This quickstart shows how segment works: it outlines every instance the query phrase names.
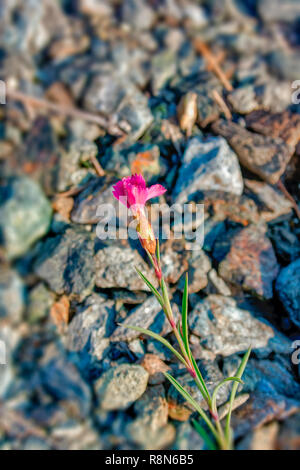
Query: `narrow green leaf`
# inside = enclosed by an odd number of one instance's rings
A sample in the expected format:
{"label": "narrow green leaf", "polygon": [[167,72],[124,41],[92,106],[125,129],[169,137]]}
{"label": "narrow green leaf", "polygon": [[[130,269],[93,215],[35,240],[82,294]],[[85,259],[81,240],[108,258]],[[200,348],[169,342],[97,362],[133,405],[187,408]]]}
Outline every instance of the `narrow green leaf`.
{"label": "narrow green leaf", "polygon": [[172,310],[170,302],[166,285],[164,280],[162,277],[161,282],[161,286],[163,297],[164,302],[165,310],[166,311],[168,315],[172,315]]}
{"label": "narrow green leaf", "polygon": [[169,374],[167,373],[163,373],[166,377],[177,390],[195,409],[208,426],[211,431],[216,438],[218,439],[218,435],[216,430],[210,420],[207,416],[206,414],[199,405],[190,395],[179,383],[176,379]]}
{"label": "narrow green leaf", "polygon": [[163,344],[165,346],[186,366],[187,368],[187,364],[186,362],[179,352],[165,339],[159,335],[155,333],[150,330],[135,326],[133,326],[121,324],[122,327],[128,328],[137,331],[141,333],[152,337]]}
{"label": "narrow green leaf", "polygon": [[153,268],[155,269],[155,265],[151,255],[149,251],[146,249],[145,250],[148,256]]}
{"label": "narrow green leaf", "polygon": [[[226,422],[225,433],[228,440],[228,442],[231,438],[231,429],[230,427],[232,410],[236,394],[238,387],[239,383],[234,383],[232,389],[229,402],[229,410],[226,418]],[[241,379],[247,364],[251,351],[251,347],[249,347],[245,354],[235,375],[235,377]]]}
{"label": "narrow green leaf", "polygon": [[239,382],[237,383],[243,384],[242,380],[240,378],[236,377],[230,377],[223,379],[215,388],[213,392],[212,399],[212,403],[211,407],[213,412],[216,412],[217,410],[216,399],[217,401],[217,395],[220,388],[226,383],[230,381]]}
{"label": "narrow green leaf", "polygon": [[159,302],[162,307],[163,309],[164,307],[164,303],[162,298],[160,294],[157,290],[152,284],[142,273],[142,272],[135,268],[137,272],[142,279],[152,292],[155,296]]}
{"label": "narrow green leaf", "polygon": [[160,264],[160,247],[159,238],[157,239],[156,252],[156,256],[159,266]]}
{"label": "narrow green leaf", "polygon": [[198,387],[200,390],[204,398],[210,401],[210,395],[204,380],[196,362],[192,355],[191,358],[191,359],[199,381],[203,389],[203,391]]}
{"label": "narrow green leaf", "polygon": [[210,437],[206,431],[203,426],[202,427],[198,421],[193,419],[192,422],[194,427],[198,433],[203,439],[205,441],[208,448],[208,450],[217,450],[217,446],[216,444]]}
{"label": "narrow green leaf", "polygon": [[166,298],[168,298],[168,295],[166,285],[164,280],[162,277],[161,283],[161,287],[164,300]]}
{"label": "narrow green leaf", "polygon": [[186,276],[183,295],[182,302],[182,335],[185,348],[185,349],[190,360],[191,360],[191,354],[189,345],[188,330],[188,274],[186,274]]}
{"label": "narrow green leaf", "polygon": [[180,318],[177,323],[177,329],[179,333],[182,340],[183,342],[182,327],[181,323]]}

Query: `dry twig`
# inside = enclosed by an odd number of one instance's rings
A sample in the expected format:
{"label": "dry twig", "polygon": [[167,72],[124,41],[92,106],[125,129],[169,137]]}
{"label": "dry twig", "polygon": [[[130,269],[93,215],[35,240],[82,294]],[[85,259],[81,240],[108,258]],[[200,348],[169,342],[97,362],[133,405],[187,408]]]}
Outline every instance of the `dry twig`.
{"label": "dry twig", "polygon": [[226,103],[222,97],[218,92],[216,89],[212,90],[212,96],[215,101],[219,106],[223,112],[227,120],[231,120],[232,119],[232,115]]}
{"label": "dry twig", "polygon": [[80,119],[97,124],[111,133],[115,135],[122,135],[124,134],[119,127],[110,123],[107,119],[102,116],[87,112],[70,106],[62,105],[55,103],[43,98],[37,98],[26,94],[20,91],[9,89],[7,91],[7,97],[13,100],[19,101],[23,103],[26,108],[31,107],[45,108],[56,113]]}
{"label": "dry twig", "polygon": [[212,53],[204,42],[199,39],[195,39],[194,46],[197,51],[201,53],[206,60],[208,64],[208,65],[211,69],[217,76],[220,80],[227,91],[232,91],[233,89],[232,85],[231,84],[223,71],[220,66],[218,62],[215,58]]}

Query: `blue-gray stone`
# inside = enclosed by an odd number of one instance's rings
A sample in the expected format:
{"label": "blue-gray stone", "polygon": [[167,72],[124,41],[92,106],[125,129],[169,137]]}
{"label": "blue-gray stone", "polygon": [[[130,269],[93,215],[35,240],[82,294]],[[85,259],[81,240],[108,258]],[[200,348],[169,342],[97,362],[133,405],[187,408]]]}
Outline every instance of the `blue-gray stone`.
{"label": "blue-gray stone", "polygon": [[27,177],[16,176],[7,179],[5,185],[0,187],[0,224],[1,244],[3,244],[6,255],[10,260],[21,256],[27,252],[33,243],[46,234],[50,226],[52,211],[50,203],[37,183]]}
{"label": "blue-gray stone", "polygon": [[207,191],[220,191],[237,195],[241,195],[243,190],[243,180],[237,156],[230,148],[225,140],[221,137],[211,137],[205,140],[199,137],[195,137],[190,140],[184,153],[182,166],[180,167],[178,177],[173,194],[176,203],[185,203],[197,196],[197,193]]}
{"label": "blue-gray stone", "polygon": [[292,322],[297,326],[300,327],[300,258],[286,267],[282,269],[277,279],[276,284],[276,290],[281,301]]}

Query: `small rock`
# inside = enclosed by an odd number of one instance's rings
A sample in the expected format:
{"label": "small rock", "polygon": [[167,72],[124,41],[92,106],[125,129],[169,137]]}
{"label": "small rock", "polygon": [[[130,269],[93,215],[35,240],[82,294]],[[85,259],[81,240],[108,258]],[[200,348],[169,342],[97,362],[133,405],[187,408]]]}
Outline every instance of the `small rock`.
{"label": "small rock", "polygon": [[298,50],[292,51],[284,51],[277,48],[270,56],[270,63],[272,71],[281,78],[285,80],[296,81],[299,79],[300,67],[299,65],[300,61],[300,55]]}
{"label": "small rock", "polygon": [[228,95],[228,101],[232,106],[235,112],[242,114],[247,114],[252,112],[260,107],[256,97],[255,89],[252,85],[248,85],[236,89]]}
{"label": "small rock", "polygon": [[93,259],[94,241],[92,237],[88,232],[78,230],[68,229],[63,233],[48,239],[43,243],[40,253],[35,262],[35,273],[48,284],[53,291],[60,295],[64,294],[82,299],[90,293],[94,285],[94,279],[95,273]]}
{"label": "small rock", "polygon": [[70,34],[64,37],[59,39],[55,39],[49,48],[49,56],[55,60],[60,61],[67,60],[70,56],[78,54],[83,53],[89,48],[90,44],[90,37],[85,34],[83,30],[80,30],[81,23],[79,21],[76,26],[76,33]]}
{"label": "small rock", "polygon": [[157,385],[165,381],[165,377],[163,373],[168,371],[171,368],[165,364],[157,355],[153,354],[146,354],[143,358],[140,364],[149,374],[149,385]]}
{"label": "small rock", "polygon": [[160,155],[160,148],[156,145],[144,145],[138,153],[134,151],[129,153],[128,157],[130,164],[130,168],[131,174],[143,174],[146,181],[150,181],[154,177],[161,177],[164,173],[164,169],[161,162]]}
{"label": "small rock", "polygon": [[187,253],[182,244],[183,243],[169,240],[162,248],[161,258],[162,270],[165,281],[172,284],[176,283],[183,273],[184,271],[188,270],[188,264],[186,259],[187,257]]}
{"label": "small rock", "polygon": [[[191,256],[188,261],[189,264],[188,269],[188,280],[189,290],[190,294],[198,292],[203,289],[207,286],[208,280],[207,275],[211,268],[211,262],[208,256],[204,252],[203,250],[196,250],[192,252]],[[182,276],[178,285],[178,288],[183,292],[185,281],[185,276]]]}
{"label": "small rock", "polygon": [[57,189],[59,192],[66,191],[72,187],[80,184],[87,176],[92,174],[91,170],[84,167],[84,164],[88,163],[91,157],[96,157],[98,150],[96,144],[85,139],[74,138],[69,144],[69,148],[61,157],[57,179]]}
{"label": "small rock", "polygon": [[8,258],[13,259],[21,256],[27,252],[34,242],[46,234],[50,225],[52,211],[50,204],[37,183],[24,176],[22,177],[12,177],[7,179],[5,185],[0,186],[0,228],[2,235],[2,243]]}
{"label": "small rock", "polygon": [[129,350],[134,354],[136,358],[140,358],[144,356],[145,352],[145,348],[143,342],[139,339],[138,338],[129,342],[128,345]]}
{"label": "small rock", "polygon": [[60,151],[56,135],[49,119],[43,116],[39,116],[33,123],[23,145],[17,156],[17,162],[18,168],[21,168],[23,173],[24,173],[39,183],[47,194],[53,194],[56,190],[56,176],[60,160]]}
{"label": "small rock", "polygon": [[125,288],[132,291],[139,291],[137,290],[149,291],[149,289],[136,272],[136,268],[140,270],[155,286],[157,286],[157,282],[149,267],[142,258],[137,251],[127,246],[123,247],[118,244],[100,249],[95,256],[96,276],[96,286],[103,288]]}
{"label": "small rock", "polygon": [[115,224],[118,213],[118,204],[112,193],[111,181],[105,181],[104,178],[94,178],[80,194],[76,197],[74,207],[71,214],[71,221],[77,224],[94,224],[99,223],[100,227],[101,220],[107,213],[99,215],[97,209],[102,207],[106,204],[110,204],[111,208],[115,210],[115,213],[111,212],[111,219],[106,220],[105,219],[105,224],[109,224],[109,220]]}
{"label": "small rock", "polygon": [[219,266],[219,275],[227,281],[237,285],[241,285],[244,290],[249,290],[261,297],[268,299],[273,298],[273,281],[276,279],[279,269],[274,250],[270,241],[266,236],[266,227],[263,225],[251,225],[243,229],[235,235],[232,235],[230,250]]}
{"label": "small rock", "polygon": [[197,110],[198,112],[197,121],[200,127],[204,129],[210,124],[220,118],[220,109],[218,105],[209,92],[209,90],[204,90],[198,91],[197,96]]}
{"label": "small rock", "polygon": [[[7,399],[11,397],[12,390],[18,379],[16,376],[14,365],[14,358],[15,352],[19,345],[21,340],[20,332],[14,325],[10,326],[5,323],[1,324],[0,335],[0,397],[1,401],[5,401]],[[1,426],[2,422],[0,425],[0,436],[1,434]],[[3,423],[3,418],[1,420]],[[0,412],[1,415],[1,409]]]}
{"label": "small rock", "polygon": [[297,326],[300,327],[300,258],[286,267],[282,269],[277,279],[276,284],[276,290],[281,301],[292,322]]}
{"label": "small rock", "polygon": [[152,295],[140,306],[134,308],[121,325],[116,328],[111,337],[111,341],[128,341],[137,338],[142,334],[137,331],[132,330],[126,327],[126,325],[135,326],[147,329],[154,322],[156,317],[161,314],[163,320],[162,309],[158,301]]}
{"label": "small rock", "polygon": [[117,124],[123,130],[128,133],[133,141],[137,140],[145,131],[154,119],[148,106],[148,101],[145,95],[139,91],[132,81],[129,81],[119,76],[110,74],[104,75],[96,75],[92,81],[85,95],[84,102],[86,109],[95,112],[99,112],[111,119],[112,125]]}
{"label": "small rock", "polygon": [[142,424],[136,419],[128,429],[129,434],[132,440],[136,443],[140,445],[143,450],[156,450],[167,449],[174,440],[176,432],[174,427],[172,424],[168,424],[154,431],[146,425]]}
{"label": "small rock", "polygon": [[177,427],[176,439],[172,447],[173,450],[177,450],[181,451],[188,450],[206,450],[206,446],[204,440],[199,434],[193,427],[189,421],[181,423]]}
{"label": "small rock", "polygon": [[248,401],[233,413],[232,418],[232,426],[234,430],[234,436],[237,438],[247,435],[252,431],[274,420],[282,420],[295,413],[298,409],[299,404],[295,400],[289,399],[283,399],[282,395],[277,395],[276,391],[267,381],[261,380],[258,385],[257,389],[251,395]]}
{"label": "small rock", "polygon": [[247,127],[256,132],[274,138],[280,138],[291,148],[291,152],[294,153],[296,146],[300,139],[300,115],[286,111],[279,113],[273,113],[273,114],[260,110],[262,111],[257,111],[250,114],[246,117],[246,123]]}
{"label": "small rock", "polygon": [[214,293],[216,293],[225,296],[231,296],[231,291],[227,285],[222,278],[219,277],[215,269],[211,269],[208,274],[208,279],[210,282],[214,287],[217,292]]}
{"label": "small rock", "polygon": [[130,437],[133,441],[144,449],[162,449],[169,445],[174,440],[175,434],[175,430],[173,426],[167,424],[168,418],[168,405],[165,396],[163,385],[159,385],[154,387],[150,387],[134,404],[134,409],[137,414],[137,418],[126,427]]}
{"label": "small rock", "polygon": [[256,203],[253,200],[246,196],[242,195],[240,198],[236,198],[233,200],[232,198],[228,198],[228,200],[220,199],[215,199],[212,201],[212,205],[214,213],[214,218],[216,221],[229,220],[235,223],[243,226],[247,226],[251,223],[258,224],[260,221],[260,217]]}
{"label": "small rock", "polygon": [[51,450],[51,448],[48,443],[44,440],[40,438],[32,436],[29,437],[22,441],[22,450],[31,451],[38,451]]}
{"label": "small rock", "polygon": [[4,318],[16,323],[21,321],[24,309],[25,293],[25,287],[21,279],[16,272],[10,269],[6,268],[0,268],[0,320]]}
{"label": "small rock", "polygon": [[29,303],[27,309],[27,318],[30,323],[35,323],[39,321],[47,318],[50,313],[50,309],[54,302],[55,298],[54,294],[50,291],[47,288],[43,283],[39,283],[30,291],[29,296]]}
{"label": "small rock", "polygon": [[54,428],[51,433],[52,438],[56,444],[56,448],[59,450],[102,450],[102,443],[100,439],[99,440],[99,435],[94,428],[93,423],[89,419],[82,423],[71,421],[63,423],[62,425]]}
{"label": "small rock", "polygon": [[234,299],[217,295],[210,295],[203,300],[199,302],[189,315],[189,324],[192,333],[200,337],[202,347],[212,352],[217,355],[228,356],[236,352],[244,351],[251,345],[253,349],[265,347],[274,335],[272,328],[261,321],[253,317],[249,311],[238,308]]}
{"label": "small rock", "polygon": [[80,10],[82,13],[92,17],[97,16],[101,18],[108,16],[109,17],[113,13],[113,9],[108,0],[80,0],[79,5]]}
{"label": "small rock", "polygon": [[299,452],[300,446],[300,414],[298,413],[294,416],[293,416],[282,423],[280,427],[279,434],[277,438],[276,445],[276,449],[281,450],[298,450]]}
{"label": "small rock", "polygon": [[68,197],[58,196],[59,197],[55,197],[52,203],[52,207],[54,211],[58,213],[61,217],[61,218],[67,222],[71,221],[70,220],[70,215],[74,205],[74,200],[72,197]]}
{"label": "small rock", "polygon": [[292,204],[279,190],[272,186],[260,181],[245,179],[244,181],[246,188],[250,189],[255,195],[258,199],[262,207],[261,210],[261,214],[264,220],[268,222],[277,218],[282,215],[290,213],[292,209]]}
{"label": "small rock", "polygon": [[291,87],[290,80],[280,80],[276,77],[268,77],[268,80],[262,85],[258,85],[256,88],[257,99],[260,105],[260,108],[276,113],[285,111],[287,107],[289,107],[291,103]]}
{"label": "small rock", "polygon": [[172,50],[165,50],[158,53],[153,57],[152,62],[152,79],[151,84],[154,96],[155,94],[156,96],[159,92],[176,73],[176,56]]}
{"label": "small rock", "polygon": [[117,304],[121,305],[122,304],[129,304],[134,305],[143,303],[147,298],[148,297],[146,293],[147,292],[140,292],[142,291],[135,292],[131,292],[125,289],[114,289],[112,293],[113,297]]}
{"label": "small rock", "polygon": [[123,22],[128,24],[132,27],[134,31],[139,30],[145,30],[150,29],[153,24],[155,20],[155,12],[145,0],[124,0],[122,3],[121,13]]}
{"label": "small rock", "polygon": [[100,361],[103,357],[109,345],[109,337],[114,328],[114,319],[115,311],[113,301],[108,300],[97,294],[93,294],[85,300],[83,305],[78,306],[76,314],[72,319],[68,327],[64,340],[65,346],[68,351],[84,354],[85,352],[91,356],[90,360],[95,361]]}
{"label": "small rock", "polygon": [[197,117],[197,94],[193,92],[189,92],[184,96],[182,97],[179,103],[177,110],[178,118],[180,127],[182,131],[186,132],[186,136],[190,136],[192,132],[192,129],[196,121]]}
{"label": "small rock", "polygon": [[[238,408],[242,405],[249,399],[250,395],[246,393],[237,394],[232,406],[232,411],[233,411]],[[227,402],[218,409],[218,412],[220,420],[224,419],[227,415],[229,410],[230,405],[229,402]]]}
{"label": "small rock", "polygon": [[87,417],[90,412],[91,406],[91,390],[81,377],[76,367],[64,358],[59,356],[55,356],[47,361],[44,359],[43,364],[40,365],[38,372],[40,383],[50,396],[52,396],[55,400],[65,402],[68,406],[72,408],[74,415],[82,418]]}
{"label": "small rock", "polygon": [[280,22],[284,21],[289,22],[294,22],[298,18],[300,18],[300,6],[298,0],[286,0],[284,3],[279,0],[261,0],[258,4],[258,12],[263,21],[268,22]]}
{"label": "small rock", "polygon": [[205,9],[199,5],[198,5],[191,3],[187,3],[184,7],[183,13],[186,20],[188,20],[188,24],[190,25],[198,31],[200,29],[206,26],[208,22],[208,18],[206,14]]}
{"label": "small rock", "polygon": [[257,451],[261,450],[265,451],[276,450],[276,440],[279,430],[279,426],[277,422],[273,422],[254,431],[250,434],[245,437],[238,445],[237,450],[252,450]]}
{"label": "small rock", "polygon": [[291,365],[289,359],[284,359],[280,356],[276,355],[274,360],[265,359],[261,360],[250,359],[243,376],[244,385],[243,389],[247,392],[252,392],[256,390],[262,380],[267,382],[273,387],[277,394],[285,398],[293,399],[299,402],[300,392],[300,385],[296,380],[291,369]]}
{"label": "small rock", "polygon": [[237,158],[233,151],[229,147],[224,139],[219,137],[211,137],[204,141],[200,138],[195,137],[190,140],[184,153],[182,166],[180,168],[178,177],[173,193],[176,203],[183,203],[192,199],[198,192],[207,191],[222,191],[240,195],[243,190],[243,182],[241,173]]}
{"label": "small rock", "polygon": [[271,184],[276,184],[281,176],[284,172],[292,154],[291,150],[281,138],[272,138],[248,131],[237,124],[228,121],[220,120],[213,124],[213,130],[224,137],[237,154],[242,165],[266,181]]}
{"label": "small rock", "polygon": [[285,220],[280,223],[269,226],[268,234],[273,244],[276,254],[280,260],[285,265],[297,260],[300,256],[300,243],[299,234],[295,229],[292,220]]}
{"label": "small rock", "polygon": [[101,408],[105,410],[123,410],[127,408],[139,398],[145,391],[148,381],[149,374],[144,368],[139,365],[122,364],[105,372],[101,378],[96,381],[95,385],[95,389]]}

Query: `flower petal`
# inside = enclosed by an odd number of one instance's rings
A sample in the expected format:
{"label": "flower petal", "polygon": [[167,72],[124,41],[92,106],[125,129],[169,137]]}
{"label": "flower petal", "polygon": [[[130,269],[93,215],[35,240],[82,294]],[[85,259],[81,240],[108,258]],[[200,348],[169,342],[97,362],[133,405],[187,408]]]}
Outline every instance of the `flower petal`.
{"label": "flower petal", "polygon": [[163,194],[168,190],[159,184],[155,184],[146,189],[147,194],[146,201],[147,201],[152,198],[159,196]]}
{"label": "flower petal", "polygon": [[146,189],[146,183],[144,177],[140,174],[135,174],[128,178],[127,178],[129,183],[135,186],[137,186],[142,189]]}
{"label": "flower petal", "polygon": [[126,190],[125,189],[124,181],[122,180],[120,181],[119,181],[113,186],[113,190],[112,192],[114,197],[129,208],[129,204]]}

